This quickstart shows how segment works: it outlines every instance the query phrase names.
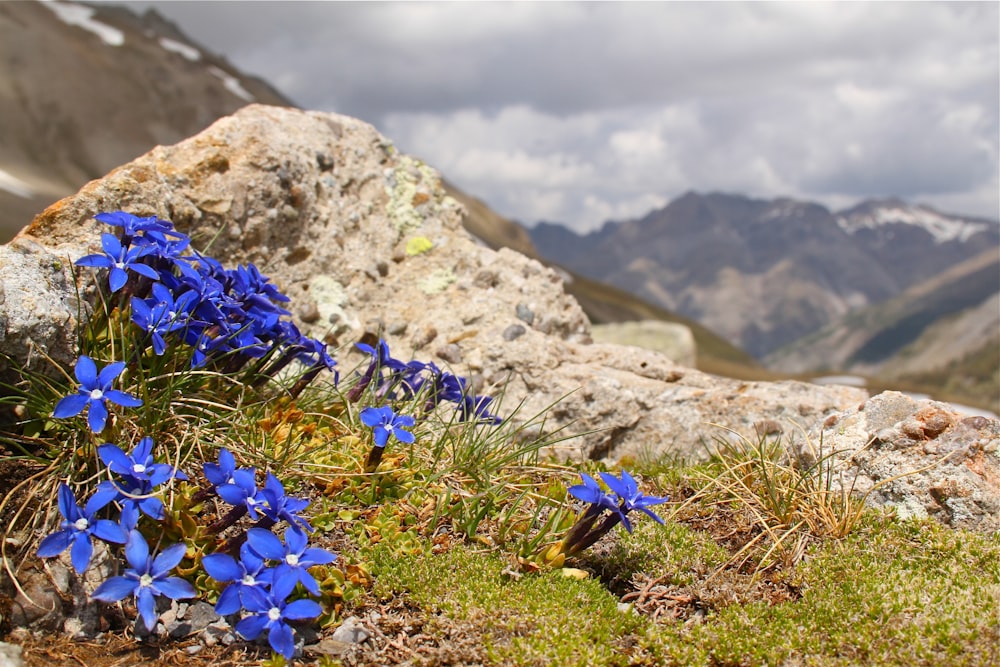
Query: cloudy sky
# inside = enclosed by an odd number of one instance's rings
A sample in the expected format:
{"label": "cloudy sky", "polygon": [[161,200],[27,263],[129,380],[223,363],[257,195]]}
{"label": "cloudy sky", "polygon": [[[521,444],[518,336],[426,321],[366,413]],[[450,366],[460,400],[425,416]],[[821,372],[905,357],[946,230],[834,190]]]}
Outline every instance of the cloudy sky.
{"label": "cloudy sky", "polygon": [[346,113],[373,123],[403,150],[423,158],[461,188],[481,198],[500,213],[529,224],[545,219],[588,232],[608,219],[636,218],[688,190],[738,192],[765,198],[782,196],[819,201],[838,209],[865,198],[895,195],[953,212],[993,217],[1000,215],[998,151],[1000,144],[1000,3],[506,3],[128,2],[137,10],[152,4],[204,47],[222,54],[243,70],[264,77],[302,107]]}

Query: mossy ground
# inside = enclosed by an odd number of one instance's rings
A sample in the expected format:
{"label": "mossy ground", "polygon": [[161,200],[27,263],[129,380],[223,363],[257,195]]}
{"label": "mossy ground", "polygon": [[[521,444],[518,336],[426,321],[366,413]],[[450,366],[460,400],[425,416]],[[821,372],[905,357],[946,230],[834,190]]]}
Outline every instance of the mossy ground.
{"label": "mossy ground", "polygon": [[[639,520],[633,533],[617,532],[605,538],[582,559],[567,564],[590,573],[584,580],[565,576],[561,570],[526,572],[513,557],[474,540],[408,535],[407,541],[375,539],[361,548],[374,583],[340,611],[367,620],[378,630],[359,651],[338,659],[308,654],[296,664],[547,665],[1000,665],[1000,540],[927,522],[903,522],[868,511],[845,538],[809,538],[800,554],[761,568],[760,550],[735,559],[756,530],[736,506],[719,506],[717,499],[695,497],[694,502],[671,504],[662,514],[675,510],[665,526]],[[14,636],[24,647],[26,665],[252,665],[267,662],[269,651],[244,644],[185,653],[196,641],[141,645],[111,634],[99,642],[77,643],[55,637]],[[646,490],[684,499],[706,469],[653,467],[643,477]],[[346,536],[333,529],[320,539],[337,539],[331,547],[344,552]]]}

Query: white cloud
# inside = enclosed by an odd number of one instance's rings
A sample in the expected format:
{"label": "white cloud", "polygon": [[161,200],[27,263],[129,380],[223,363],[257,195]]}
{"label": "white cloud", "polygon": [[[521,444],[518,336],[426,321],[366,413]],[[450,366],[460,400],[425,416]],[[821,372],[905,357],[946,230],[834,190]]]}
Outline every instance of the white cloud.
{"label": "white cloud", "polygon": [[156,3],[158,8],[211,50],[220,50],[245,71],[264,76],[303,106],[349,113],[374,123],[404,150],[420,155],[459,185],[505,214],[529,223],[544,218],[589,230],[610,217],[639,215],[638,207],[673,197],[688,189],[734,191],[762,197],[787,196],[841,206],[869,196],[897,195],[958,212],[997,216],[1000,203],[998,156],[1000,149],[1000,6],[995,3],[393,3],[263,3]]}

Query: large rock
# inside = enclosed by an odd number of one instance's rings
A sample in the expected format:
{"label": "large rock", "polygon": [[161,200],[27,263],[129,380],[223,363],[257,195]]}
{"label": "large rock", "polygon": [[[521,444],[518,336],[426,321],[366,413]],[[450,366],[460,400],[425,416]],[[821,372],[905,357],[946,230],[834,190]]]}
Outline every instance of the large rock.
{"label": "large rock", "polygon": [[690,328],[681,324],[656,320],[633,321],[598,324],[592,324],[592,337],[595,342],[634,346],[659,352],[680,365],[692,367],[696,364],[696,349],[694,336]]}
{"label": "large rock", "polygon": [[[755,383],[718,378],[678,365],[661,355],[630,347],[590,344],[590,324],[577,303],[563,292],[559,274],[515,252],[484,249],[461,229],[459,205],[444,193],[436,173],[418,160],[401,154],[369,125],[344,116],[252,105],[178,145],[157,148],[45,210],[18,238],[16,244],[42,243],[44,253],[74,259],[99,248],[99,234],[108,228],[92,219],[97,212],[122,209],[141,216],[154,215],[169,219],[227,265],[253,261],[291,296],[295,317],[305,332],[337,342],[342,369],[362,361],[349,345],[367,331],[383,333],[396,357],[432,360],[476,379],[479,394],[506,390],[501,414],[524,401],[517,418],[524,420],[556,402],[546,427],[571,424],[569,431],[588,434],[561,443],[552,453],[573,458],[677,455],[704,456],[706,442],[723,433],[719,425],[748,433],[761,424],[809,425],[864,401],[866,393],[853,388],[816,386],[793,382]],[[50,356],[63,360],[73,356],[69,338],[49,337],[45,343]],[[6,266],[0,268],[0,281],[8,282]]]}
{"label": "large rock", "polygon": [[811,442],[823,444],[823,451],[802,452],[805,458],[812,460],[827,454],[839,469],[836,478],[855,491],[865,495],[869,504],[890,509],[902,518],[933,516],[948,525],[990,532],[1000,531],[1000,421],[980,416],[967,416],[954,411],[946,404],[925,400],[918,401],[898,392],[886,391],[854,408],[830,417],[813,431]]}
{"label": "large rock", "polygon": [[46,357],[66,366],[71,365],[75,359],[76,330],[83,302],[77,299],[72,271],[72,264],[68,259],[50,251],[26,235],[0,247],[0,383],[15,380],[5,355],[31,370],[42,372],[54,370]]}

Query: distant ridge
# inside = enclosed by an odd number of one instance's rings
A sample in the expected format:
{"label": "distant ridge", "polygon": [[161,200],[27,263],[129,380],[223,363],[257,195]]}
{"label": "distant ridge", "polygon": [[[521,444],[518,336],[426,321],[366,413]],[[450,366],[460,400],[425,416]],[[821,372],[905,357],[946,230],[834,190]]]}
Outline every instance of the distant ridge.
{"label": "distant ridge", "polygon": [[541,255],[588,277],[611,284],[682,315],[695,319],[760,358],[862,307],[883,302],[922,281],[927,280],[989,248],[1000,248],[1000,225],[993,221],[950,215],[895,199],[867,201],[836,214],[819,204],[786,199],[762,200],[732,194],[688,192],[640,219],[607,225],[585,236],[544,222],[529,231]]}

